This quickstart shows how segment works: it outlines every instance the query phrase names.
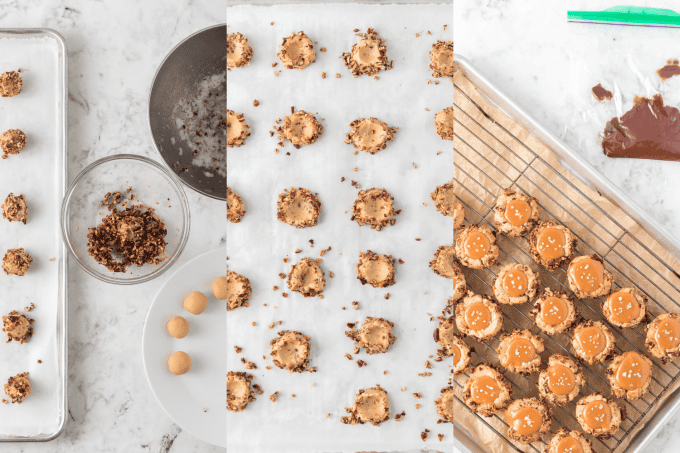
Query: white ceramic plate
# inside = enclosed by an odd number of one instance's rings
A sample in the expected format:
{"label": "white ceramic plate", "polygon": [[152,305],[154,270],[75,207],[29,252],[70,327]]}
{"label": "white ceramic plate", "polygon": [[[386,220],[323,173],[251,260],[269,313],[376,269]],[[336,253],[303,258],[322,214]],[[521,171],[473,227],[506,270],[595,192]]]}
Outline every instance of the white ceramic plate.
{"label": "white ceramic plate", "polygon": [[[174,272],[157,294],[148,312],[143,333],[143,357],[145,372],[152,390],[159,403],[176,424],[194,436],[208,443],[226,448],[226,409],[225,404],[226,380],[226,314],[225,301],[218,301],[212,294],[211,285],[214,279],[226,272],[226,250],[221,248],[203,254],[193,259]],[[178,349],[185,352],[192,357],[192,369],[184,375],[175,376],[167,368],[167,358]],[[202,291],[209,299],[208,307],[201,315],[194,315],[186,311],[182,304],[185,297],[193,291]],[[182,339],[174,339],[167,331],[166,324],[168,320],[177,315],[184,317],[190,323],[190,332]]]}

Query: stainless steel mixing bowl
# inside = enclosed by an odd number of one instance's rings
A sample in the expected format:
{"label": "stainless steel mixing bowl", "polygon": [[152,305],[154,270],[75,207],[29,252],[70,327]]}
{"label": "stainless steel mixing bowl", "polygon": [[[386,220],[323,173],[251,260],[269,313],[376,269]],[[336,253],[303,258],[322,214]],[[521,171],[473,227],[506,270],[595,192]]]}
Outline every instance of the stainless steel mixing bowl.
{"label": "stainless steel mixing bowl", "polygon": [[[173,110],[181,99],[192,100],[198,91],[198,83],[207,77],[224,72],[226,68],[226,23],[206,28],[191,35],[178,44],[166,57],[157,71],[152,84],[149,100],[149,125],[155,145],[161,157],[172,171],[187,185],[198,192],[212,198],[226,200],[226,177],[208,168],[192,165],[192,155],[185,141],[181,139],[173,117]],[[226,141],[225,143],[224,164],[221,168],[226,168]]]}

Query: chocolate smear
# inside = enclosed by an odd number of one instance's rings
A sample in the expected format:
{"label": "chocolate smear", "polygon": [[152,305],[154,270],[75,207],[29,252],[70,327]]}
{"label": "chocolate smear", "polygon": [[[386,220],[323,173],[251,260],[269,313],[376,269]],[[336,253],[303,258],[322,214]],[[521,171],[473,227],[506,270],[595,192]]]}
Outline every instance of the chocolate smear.
{"label": "chocolate smear", "polygon": [[645,97],[635,97],[634,106],[620,118],[614,117],[606,124],[602,144],[603,153],[609,157],[648,159],[674,161],[680,161],[680,112],[677,108],[665,105],[662,96],[657,93],[651,100]]}
{"label": "chocolate smear", "polygon": [[613,96],[613,94],[609,91],[604,88],[600,83],[592,88],[592,92],[595,97],[598,101],[603,101],[604,99],[611,100]]}
{"label": "chocolate smear", "polygon": [[672,77],[680,74],[680,61],[677,59],[672,59],[667,61],[667,65],[657,71],[657,73],[662,80],[664,81]]}

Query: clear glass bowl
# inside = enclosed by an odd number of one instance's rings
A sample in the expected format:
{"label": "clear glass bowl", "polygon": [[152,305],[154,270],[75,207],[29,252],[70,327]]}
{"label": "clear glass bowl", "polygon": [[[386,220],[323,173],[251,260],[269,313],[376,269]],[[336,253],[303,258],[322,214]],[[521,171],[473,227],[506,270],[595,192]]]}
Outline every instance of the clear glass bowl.
{"label": "clear glass bowl", "polygon": [[[66,245],[78,264],[89,274],[105,282],[119,284],[135,284],[149,281],[157,277],[171,267],[180,255],[186,244],[190,228],[190,210],[186,195],[177,177],[155,161],[142,156],[126,154],[120,154],[101,159],[91,164],[80,173],[70,185],[63,200],[61,215],[62,234]],[[109,212],[107,208],[100,205],[106,193],[118,191],[123,193],[131,186],[137,203],[154,208],[157,215],[164,223],[167,230],[166,241],[166,260],[157,265],[147,264],[140,267],[133,265],[125,272],[115,273],[110,271],[103,265],[98,263],[88,252],[88,228],[96,227]]]}

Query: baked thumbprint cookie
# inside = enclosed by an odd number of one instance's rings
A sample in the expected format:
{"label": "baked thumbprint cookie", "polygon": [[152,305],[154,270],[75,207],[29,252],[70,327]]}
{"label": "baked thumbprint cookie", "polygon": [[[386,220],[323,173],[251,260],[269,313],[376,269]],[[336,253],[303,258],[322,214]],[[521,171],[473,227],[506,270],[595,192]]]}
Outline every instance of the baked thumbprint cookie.
{"label": "baked thumbprint cookie", "polygon": [[602,305],[602,310],[605,317],[610,323],[618,327],[633,327],[639,324],[645,319],[647,312],[646,306],[647,302],[647,297],[642,292],[635,288],[631,287],[626,287],[611,293]]}
{"label": "baked thumbprint cookie", "polygon": [[512,387],[510,383],[499,370],[492,366],[484,364],[478,364],[463,385],[463,399],[465,403],[474,412],[488,417],[496,414],[499,410],[503,410],[507,407],[511,400]]}
{"label": "baked thumbprint cookie", "polygon": [[613,399],[607,399],[599,393],[595,393],[581,398],[576,405],[575,413],[576,417],[584,431],[600,439],[607,439],[613,436],[619,428],[625,414]]}
{"label": "baked thumbprint cookie", "polygon": [[502,267],[493,282],[493,291],[496,298],[500,304],[514,305],[529,302],[534,299],[537,293],[540,283],[539,275],[526,265],[516,263],[508,265]]}
{"label": "baked thumbprint cookie", "polygon": [[592,365],[594,363],[603,362],[612,355],[615,347],[615,339],[610,329],[601,322],[597,321],[588,320],[578,325],[574,330],[572,341],[572,345],[576,356]]}
{"label": "baked thumbprint cookie", "polygon": [[528,444],[540,440],[541,436],[550,432],[552,411],[545,403],[536,398],[526,398],[522,399],[514,400],[505,411],[505,418],[508,426],[507,436],[512,439],[524,444]]}
{"label": "baked thumbprint cookie", "polygon": [[569,431],[560,427],[552,438],[545,453],[592,453],[591,441],[585,437],[583,433],[575,430]]}
{"label": "baked thumbprint cookie", "polygon": [[539,295],[534,304],[534,308],[529,312],[530,316],[534,317],[534,323],[544,332],[550,335],[565,332],[572,328],[577,321],[579,312],[574,303],[574,299],[565,292],[553,291],[549,288]]}
{"label": "baked thumbprint cookie", "polygon": [[453,288],[453,301],[457,301],[466,294],[467,290],[467,286],[465,276],[462,267],[456,258],[454,256],[452,264]]}
{"label": "baked thumbprint cookie", "polygon": [[612,274],[604,266],[602,258],[596,255],[580,256],[573,259],[569,265],[567,273],[569,286],[578,298],[583,299],[595,298],[609,295],[613,279]]}
{"label": "baked thumbprint cookie", "polygon": [[655,318],[647,327],[647,332],[645,344],[648,350],[653,356],[661,359],[664,364],[676,357],[680,356],[680,314],[676,313],[665,313]]}
{"label": "baked thumbprint cookie", "polygon": [[533,259],[540,265],[544,266],[548,271],[552,271],[567,264],[575,254],[578,239],[569,229],[558,223],[551,221],[543,221],[533,229],[529,238],[530,246],[529,252]]}
{"label": "baked thumbprint cookie", "polygon": [[452,344],[453,362],[453,374],[457,375],[465,372],[470,365],[471,359],[471,353],[472,349],[464,342],[462,335],[454,335]]}
{"label": "baked thumbprint cookie", "polygon": [[494,210],[494,218],[498,231],[508,236],[523,236],[532,230],[538,222],[539,213],[538,206],[538,200],[525,194],[506,188],[503,193],[498,197]]}
{"label": "baked thumbprint cookie", "polygon": [[554,354],[549,357],[548,362],[548,367],[541,371],[538,380],[538,389],[542,398],[557,406],[562,406],[575,399],[585,381],[579,364],[569,356],[561,354]]}
{"label": "baked thumbprint cookie", "polygon": [[635,351],[627,351],[613,357],[611,362],[605,373],[609,379],[612,394],[619,398],[631,401],[641,398],[649,389],[652,377],[653,363],[649,358]]}
{"label": "baked thumbprint cookie", "polygon": [[524,375],[528,375],[539,370],[541,363],[540,353],[544,351],[544,343],[541,338],[533,335],[530,330],[516,330],[509,334],[503,334],[500,338],[500,343],[497,352],[501,365],[509,371]]}
{"label": "baked thumbprint cookie", "polygon": [[460,263],[469,268],[476,269],[482,269],[497,264],[499,250],[496,244],[496,233],[485,225],[471,225],[460,229],[455,241],[455,253]]}
{"label": "baked thumbprint cookie", "polygon": [[503,323],[502,313],[499,305],[484,296],[468,291],[467,295],[457,303],[455,310],[455,319],[457,328],[461,333],[474,338],[479,341],[485,340],[493,337],[502,329]]}

